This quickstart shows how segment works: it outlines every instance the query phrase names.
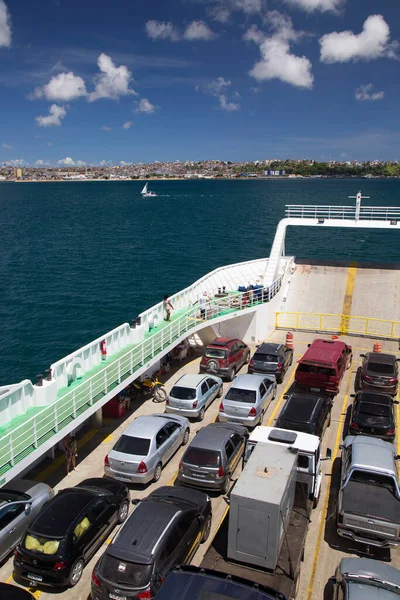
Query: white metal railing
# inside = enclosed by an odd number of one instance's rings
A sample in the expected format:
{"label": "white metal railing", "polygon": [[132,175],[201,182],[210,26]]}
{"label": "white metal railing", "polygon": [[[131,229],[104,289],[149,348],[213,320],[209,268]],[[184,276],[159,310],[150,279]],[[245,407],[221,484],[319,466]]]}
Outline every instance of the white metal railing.
{"label": "white metal railing", "polygon": [[286,205],[285,212],[286,217],[297,218],[309,218],[338,219],[342,220],[346,219],[353,220],[357,218],[361,220],[374,220],[387,221],[400,220],[400,207],[363,206],[360,207],[358,216],[356,213],[356,206],[338,206],[316,205]]}
{"label": "white metal railing", "polygon": [[51,404],[23,423],[0,438],[0,476],[6,472],[81,414],[119,384],[137,371],[165,349],[201,323],[210,321],[225,314],[231,314],[270,301],[282,287],[283,274],[268,288],[259,288],[243,292],[233,292],[222,298],[214,299],[205,305],[205,314],[201,314],[202,308],[197,305],[190,307],[185,313],[172,319],[169,325],[150,335],[142,342],[129,349],[115,361],[105,364],[104,369],[77,384]]}

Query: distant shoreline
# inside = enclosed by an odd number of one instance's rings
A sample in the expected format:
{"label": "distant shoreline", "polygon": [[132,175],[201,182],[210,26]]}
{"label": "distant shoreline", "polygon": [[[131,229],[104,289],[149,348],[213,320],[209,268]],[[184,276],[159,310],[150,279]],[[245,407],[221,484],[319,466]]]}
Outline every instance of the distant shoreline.
{"label": "distant shoreline", "polygon": [[114,178],[108,179],[101,178],[91,179],[73,179],[67,180],[63,179],[23,180],[0,180],[0,183],[79,183],[102,182],[108,183],[113,182],[130,183],[147,181],[152,182],[185,181],[235,181],[275,181],[330,180],[358,180],[362,179],[369,180],[381,180],[400,179],[399,176],[386,177],[380,176],[367,177],[363,176],[345,177],[347,176],[337,177],[308,177],[267,176],[263,177],[241,177],[193,178],[172,177],[164,179],[152,179],[148,178],[128,179],[118,179]]}

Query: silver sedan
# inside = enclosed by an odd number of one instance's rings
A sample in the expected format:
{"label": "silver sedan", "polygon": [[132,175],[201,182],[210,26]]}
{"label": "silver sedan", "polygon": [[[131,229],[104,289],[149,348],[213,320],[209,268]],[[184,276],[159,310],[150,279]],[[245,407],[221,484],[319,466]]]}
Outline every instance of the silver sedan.
{"label": "silver sedan", "polygon": [[0,561],[4,559],[17,545],[26,529],[31,522],[38,514],[42,508],[54,495],[54,490],[46,484],[28,480],[13,480],[0,489]]}
{"label": "silver sedan", "polygon": [[113,448],[105,458],[104,463],[105,475],[112,477],[121,481],[146,484],[152,481],[156,482],[160,479],[162,468],[181,446],[188,443],[190,431],[190,425],[188,419],[179,415],[154,414],[138,417],[124,432]]}
{"label": "silver sedan", "polygon": [[219,409],[218,420],[222,422],[228,422],[240,423],[248,427],[253,427],[262,423],[265,413],[271,401],[275,400],[277,389],[276,379],[274,375],[259,375],[243,374],[236,377],[232,385],[221,402]]}

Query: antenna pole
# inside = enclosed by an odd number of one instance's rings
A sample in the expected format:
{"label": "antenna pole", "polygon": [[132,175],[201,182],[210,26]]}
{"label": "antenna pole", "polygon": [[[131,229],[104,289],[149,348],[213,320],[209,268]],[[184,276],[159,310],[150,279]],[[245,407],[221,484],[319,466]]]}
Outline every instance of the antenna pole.
{"label": "antenna pole", "polygon": [[356,200],[355,220],[356,221],[358,221],[360,217],[361,203],[361,199],[371,198],[367,196],[362,196],[362,195],[361,191],[359,191],[356,196],[349,196],[349,198],[355,198]]}

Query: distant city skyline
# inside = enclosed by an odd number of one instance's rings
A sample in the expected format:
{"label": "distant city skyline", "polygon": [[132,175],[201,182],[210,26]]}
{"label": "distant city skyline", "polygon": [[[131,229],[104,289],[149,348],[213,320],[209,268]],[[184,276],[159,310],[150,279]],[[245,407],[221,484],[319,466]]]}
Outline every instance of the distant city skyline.
{"label": "distant city skyline", "polygon": [[392,0],[353,2],[345,0],[183,0],[135,2],[114,0],[111,7],[105,0],[36,0],[32,11],[32,0],[0,0],[0,163],[15,166],[76,166],[208,160],[203,156],[214,156],[226,161],[253,161],[264,157],[345,161],[396,160],[400,153],[400,119],[398,105],[400,82],[400,6]]}

